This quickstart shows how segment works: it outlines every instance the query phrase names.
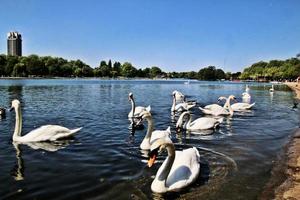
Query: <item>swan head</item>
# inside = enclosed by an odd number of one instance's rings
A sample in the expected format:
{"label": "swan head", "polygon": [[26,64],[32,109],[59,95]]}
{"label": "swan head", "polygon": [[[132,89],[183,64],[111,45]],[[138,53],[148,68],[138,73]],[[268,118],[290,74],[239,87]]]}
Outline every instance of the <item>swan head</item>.
{"label": "swan head", "polygon": [[12,101],[12,104],[10,110],[11,112],[13,109],[17,109],[20,105],[20,101],[16,99]]}
{"label": "swan head", "polygon": [[130,92],[128,96],[128,99],[129,101],[133,99],[133,93]]}
{"label": "swan head", "polygon": [[151,146],[149,154],[148,153],[149,158],[148,163],[148,167],[151,167],[154,163],[159,153],[163,151],[166,147],[168,145],[173,144],[170,138],[168,137],[164,137],[166,138],[159,138],[155,140],[151,143]]}
{"label": "swan head", "polygon": [[236,97],[234,95],[230,95],[228,98],[228,99],[236,101]]}
{"label": "swan head", "polygon": [[186,115],[190,115],[191,114],[187,111],[186,111],[182,113],[177,121],[176,126],[176,131],[179,132],[181,131],[181,128],[183,128],[184,122],[184,118]]}
{"label": "swan head", "polygon": [[227,98],[223,96],[221,96],[218,98],[218,102],[221,102],[223,100],[227,100]]}

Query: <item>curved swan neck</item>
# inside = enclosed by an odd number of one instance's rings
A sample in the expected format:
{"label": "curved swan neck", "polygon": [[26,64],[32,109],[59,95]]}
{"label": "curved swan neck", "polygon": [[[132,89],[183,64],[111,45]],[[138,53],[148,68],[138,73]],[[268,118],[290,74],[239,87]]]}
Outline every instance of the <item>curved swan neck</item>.
{"label": "curved swan neck", "polygon": [[174,94],[173,96],[173,102],[171,110],[173,112],[175,112],[176,102],[176,98]]}
{"label": "curved swan neck", "polygon": [[150,139],[153,131],[153,122],[152,117],[148,116],[146,119],[148,123],[147,133],[146,134],[144,139],[149,139],[149,143],[150,143]]}
{"label": "curved swan neck", "polygon": [[227,98],[226,103],[226,108],[229,110],[230,116],[233,116],[233,110],[230,104],[231,98]]}
{"label": "curved swan neck", "polygon": [[164,187],[167,188],[166,183],[166,181],[172,167],[173,163],[175,159],[175,148],[173,144],[169,143],[165,144],[166,146],[166,148],[168,153],[168,157],[167,157],[165,162],[167,163],[165,164],[163,169],[157,178],[159,181],[163,181],[164,183]]}
{"label": "curved swan neck", "polygon": [[189,113],[185,114],[188,116],[188,121],[186,125],[186,129],[190,129],[190,125],[192,120],[191,114]]}
{"label": "curved swan neck", "polygon": [[22,120],[21,107],[19,106],[15,108],[16,117],[15,128],[13,136],[13,140],[15,141],[16,140],[20,137],[21,137],[22,125]]}
{"label": "curved swan neck", "polygon": [[132,106],[131,110],[132,116],[130,117],[134,118],[135,110],[135,102],[133,98],[134,97],[130,98],[131,102],[131,106]]}

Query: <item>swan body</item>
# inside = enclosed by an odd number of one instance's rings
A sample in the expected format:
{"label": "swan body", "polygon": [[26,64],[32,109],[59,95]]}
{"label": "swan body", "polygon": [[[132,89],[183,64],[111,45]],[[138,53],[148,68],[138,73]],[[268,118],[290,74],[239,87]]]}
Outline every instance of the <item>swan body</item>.
{"label": "swan body", "polygon": [[181,102],[183,102],[185,99],[185,95],[182,93],[176,90],[174,90],[172,94],[175,95],[176,101]]}
{"label": "swan body", "polygon": [[176,96],[173,92],[173,103],[171,108],[171,112],[179,112],[186,111],[194,107],[195,105],[196,107],[196,102],[186,102],[180,103],[176,105]]}
{"label": "swan body", "polygon": [[[218,119],[218,120],[213,118],[207,117],[202,117],[197,119],[193,121],[192,120],[191,114],[189,112],[185,112],[181,114],[176,124],[176,128],[183,128],[185,124],[185,129],[193,131],[200,130],[214,129],[215,128],[223,121],[223,118]],[[183,122],[185,115],[186,117],[187,115],[188,119],[187,123],[184,124]]]}
{"label": "swan body", "polygon": [[22,116],[21,112],[20,103],[18,100],[13,100],[12,103],[12,109],[15,109],[16,115],[16,119],[15,130],[13,136],[13,141],[20,142],[31,142],[50,141],[54,141],[58,139],[63,138],[69,137],[73,135],[81,129],[82,128],[79,128],[71,130],[67,128],[61,126],[55,125],[48,125],[42,126],[36,129],[35,129],[23,136],[21,136],[22,126]]}
{"label": "swan body", "polygon": [[[209,104],[211,105],[207,105],[204,107],[205,109],[214,110],[222,109],[224,106],[223,107],[218,104]],[[221,96],[218,98],[218,102],[223,101],[221,100],[226,100],[227,98],[223,96]]]}
{"label": "swan body", "polygon": [[141,144],[140,143],[140,148],[143,150],[149,150],[151,145],[150,146],[151,142],[152,142],[157,139],[162,138],[168,137],[169,138],[171,134],[171,130],[169,126],[166,130],[157,130],[153,131],[154,127],[152,118],[151,113],[147,111],[143,111],[140,115],[139,117],[147,120],[148,124],[147,132]]}
{"label": "swan body", "polygon": [[162,138],[153,142],[151,146],[150,158],[148,162],[148,166],[151,167],[155,160],[158,153],[164,149],[167,149],[168,155],[166,159],[158,170],[154,179],[151,185],[151,190],[156,193],[163,193],[171,191],[178,191],[188,186],[196,180],[199,175],[200,171],[200,155],[198,151],[195,147],[183,150],[184,151],[175,151],[175,148],[172,142],[169,138]]}
{"label": "swan body", "polygon": [[244,103],[238,102],[240,103],[235,103],[231,105],[232,109],[235,111],[239,111],[248,110],[252,108],[255,104],[255,103],[250,104],[248,103]]}
{"label": "swan body", "polygon": [[247,92],[243,92],[245,93],[242,93],[242,99],[246,101],[249,101],[251,99],[251,95]]}
{"label": "swan body", "polygon": [[214,106],[212,107],[215,109],[210,109],[199,107],[199,108],[203,113],[216,116],[224,115],[228,115],[232,116],[233,114],[233,110],[230,105],[230,101],[236,99],[234,95],[230,95],[227,99],[225,104],[224,107],[218,106],[220,107]]}
{"label": "swan body", "polygon": [[147,107],[137,106],[136,108],[135,103],[133,96],[133,94],[131,93],[129,93],[129,101],[131,101],[131,103],[132,107],[130,112],[128,114],[128,118],[132,123],[132,118],[135,122],[139,121],[135,118],[138,117],[143,111],[147,111],[149,112],[151,111],[151,107],[150,105]]}

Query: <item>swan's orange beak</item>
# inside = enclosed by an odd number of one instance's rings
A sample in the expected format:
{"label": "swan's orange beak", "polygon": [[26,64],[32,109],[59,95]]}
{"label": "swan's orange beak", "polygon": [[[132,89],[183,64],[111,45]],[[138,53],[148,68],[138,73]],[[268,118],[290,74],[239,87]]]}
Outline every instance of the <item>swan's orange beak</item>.
{"label": "swan's orange beak", "polygon": [[156,155],[154,154],[153,156],[149,158],[148,163],[148,167],[151,167],[154,163],[156,159]]}

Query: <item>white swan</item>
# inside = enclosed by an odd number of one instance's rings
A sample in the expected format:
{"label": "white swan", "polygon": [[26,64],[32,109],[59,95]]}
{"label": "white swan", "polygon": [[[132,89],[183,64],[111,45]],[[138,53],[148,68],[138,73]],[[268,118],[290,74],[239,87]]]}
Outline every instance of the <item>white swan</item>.
{"label": "white swan", "polygon": [[251,109],[255,104],[255,102],[251,104],[247,103],[240,102],[236,103],[235,103],[231,105],[231,106],[234,112],[235,111],[243,111]]}
{"label": "white swan", "polygon": [[196,180],[199,175],[200,171],[200,155],[198,151],[195,147],[183,150],[184,151],[175,151],[175,148],[172,142],[169,138],[162,138],[155,141],[151,144],[151,152],[149,153],[149,157],[148,166],[151,167],[155,161],[155,160],[158,155],[158,153],[167,148],[168,155],[166,159],[160,167],[157,172],[154,180],[151,185],[151,190],[156,193],[164,193],[170,191],[177,191],[188,186]]}
{"label": "white swan", "polygon": [[245,92],[248,93],[249,93],[250,89],[248,85],[246,84]]}
{"label": "white swan", "polygon": [[242,92],[242,97],[243,101],[245,101],[250,102],[251,96],[248,92],[244,92],[243,94]]}
{"label": "white swan", "polygon": [[236,99],[234,95],[230,95],[227,99],[225,104],[224,107],[221,107],[221,106],[217,108],[213,109],[208,109],[200,107],[199,108],[203,113],[212,115],[216,116],[223,115],[228,115],[232,116],[233,114],[233,109],[231,108],[230,101],[232,100],[236,100]]}
{"label": "white swan", "polygon": [[[209,104],[211,105],[207,105],[203,108],[211,110],[222,109],[222,108],[223,107],[218,104]],[[221,100],[226,100],[227,98],[223,96],[221,96],[218,98],[218,102],[223,101]]]}
{"label": "white swan", "polygon": [[139,117],[143,120],[146,119],[148,123],[147,132],[141,144],[140,143],[140,148],[143,150],[148,150],[150,149],[150,145],[154,140],[159,138],[170,137],[171,133],[170,127],[169,127],[165,130],[157,130],[153,131],[154,127],[152,118],[151,113],[147,111],[143,111],[140,115]]}
{"label": "white swan", "polygon": [[272,93],[274,92],[274,85],[271,86],[273,87],[268,90]]}
{"label": "white swan", "polygon": [[185,95],[182,93],[176,90],[174,90],[172,94],[175,95],[176,101],[179,102],[183,102],[185,99]]}
{"label": "white swan", "polygon": [[[176,129],[181,130],[179,129],[184,128],[191,131],[203,130],[212,129],[216,128],[223,120],[223,118],[217,119],[212,118],[208,117],[203,117],[195,119],[197,120],[192,121],[192,118],[190,113],[188,112],[183,112],[180,116],[176,124]],[[186,123],[184,123],[184,117],[187,116],[188,118]]]}
{"label": "white swan", "polygon": [[131,110],[128,115],[128,118],[131,122],[132,124],[132,120],[133,118],[135,123],[136,122],[137,124],[138,120],[135,118],[138,117],[143,111],[147,111],[149,112],[151,111],[151,107],[150,105],[147,107],[146,108],[141,106],[137,106],[136,108],[135,103],[133,96],[132,92],[131,94],[130,92],[128,97],[132,107]]}
{"label": "white swan", "polygon": [[194,107],[195,105],[196,107],[196,102],[186,102],[180,103],[176,105],[176,96],[177,95],[173,94],[173,103],[171,108],[171,112],[179,112],[186,111]]}
{"label": "white swan", "polygon": [[[255,104],[255,102],[251,104],[243,102],[237,102],[239,103],[235,103],[231,105],[232,110],[235,111],[243,111],[252,109],[252,108]],[[227,104],[223,106],[226,108],[228,108],[228,104]]]}
{"label": "white swan", "polygon": [[22,117],[20,104],[19,100],[13,100],[11,109],[14,109],[16,113],[16,118],[15,129],[13,135],[13,141],[20,142],[30,142],[49,141],[53,141],[62,138],[70,137],[71,136],[80,130],[82,128],[79,128],[71,130],[67,128],[61,126],[55,125],[48,125],[42,126],[34,130],[23,136],[21,136],[22,126]]}

